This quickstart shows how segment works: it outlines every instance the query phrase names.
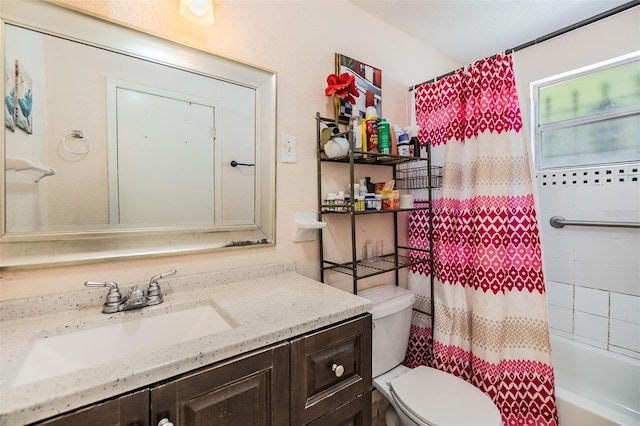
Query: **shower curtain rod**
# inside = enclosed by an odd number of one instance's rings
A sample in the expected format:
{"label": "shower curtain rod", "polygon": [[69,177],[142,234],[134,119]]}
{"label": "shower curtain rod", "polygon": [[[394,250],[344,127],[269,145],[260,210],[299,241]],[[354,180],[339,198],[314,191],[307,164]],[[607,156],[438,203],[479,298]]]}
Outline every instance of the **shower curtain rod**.
{"label": "shower curtain rod", "polygon": [[[543,36],[504,51],[508,54],[522,50],[526,48],[567,33],[606,18],[640,5],[640,0],[633,0],[617,7],[563,28]],[[411,87],[410,86],[409,92],[425,84],[432,83],[448,76],[454,75],[457,70],[463,69],[467,66],[465,66],[449,72]],[[491,58],[495,58],[497,56],[492,54]]]}

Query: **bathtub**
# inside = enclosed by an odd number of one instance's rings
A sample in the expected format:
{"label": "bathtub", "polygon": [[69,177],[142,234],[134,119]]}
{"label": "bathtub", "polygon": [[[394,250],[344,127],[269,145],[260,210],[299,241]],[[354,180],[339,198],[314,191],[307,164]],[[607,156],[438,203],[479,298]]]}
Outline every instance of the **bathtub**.
{"label": "bathtub", "polygon": [[555,374],[556,396],[560,426],[621,425],[640,426],[640,361],[552,334],[551,338],[552,356]]}

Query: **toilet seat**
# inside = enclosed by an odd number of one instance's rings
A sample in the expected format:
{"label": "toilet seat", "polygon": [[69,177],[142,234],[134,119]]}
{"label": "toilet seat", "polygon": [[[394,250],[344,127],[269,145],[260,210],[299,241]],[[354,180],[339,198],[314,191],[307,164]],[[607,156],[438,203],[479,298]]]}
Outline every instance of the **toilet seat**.
{"label": "toilet seat", "polygon": [[410,418],[419,425],[451,425],[498,426],[502,425],[501,416],[497,408],[488,396],[477,388],[465,381],[451,374],[436,369],[423,366],[419,366],[394,379],[390,383],[391,393],[399,408]]}

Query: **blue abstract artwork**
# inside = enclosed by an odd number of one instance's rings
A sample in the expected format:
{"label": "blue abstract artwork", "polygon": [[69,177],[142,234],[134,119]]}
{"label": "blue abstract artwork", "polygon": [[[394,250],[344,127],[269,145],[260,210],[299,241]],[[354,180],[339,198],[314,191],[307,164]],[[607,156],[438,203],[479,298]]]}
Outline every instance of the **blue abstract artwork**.
{"label": "blue abstract artwork", "polygon": [[14,118],[16,101],[15,94],[15,67],[7,65],[5,67],[5,84],[4,89],[5,97],[4,101],[5,107],[5,126],[12,131],[15,131],[15,122]]}
{"label": "blue abstract artwork", "polygon": [[33,132],[32,121],[32,107],[33,103],[32,96],[32,79],[22,65],[16,60],[16,91],[17,105],[15,108],[15,114],[14,116],[17,127],[21,128],[30,134]]}

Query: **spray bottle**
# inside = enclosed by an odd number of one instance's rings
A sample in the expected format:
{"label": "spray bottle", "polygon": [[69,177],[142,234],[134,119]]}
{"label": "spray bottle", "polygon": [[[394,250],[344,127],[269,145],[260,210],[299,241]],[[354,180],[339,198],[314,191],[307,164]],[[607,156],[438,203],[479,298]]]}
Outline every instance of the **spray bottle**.
{"label": "spray bottle", "polygon": [[390,127],[389,123],[383,118],[381,118],[378,123],[378,152],[382,154],[390,154],[391,152]]}
{"label": "spray bottle", "polygon": [[[371,152],[378,153],[378,120],[376,108],[371,106],[366,109],[365,121],[364,119],[363,124],[362,134],[363,140],[363,152]],[[363,154],[363,158],[367,158],[367,156]]]}

